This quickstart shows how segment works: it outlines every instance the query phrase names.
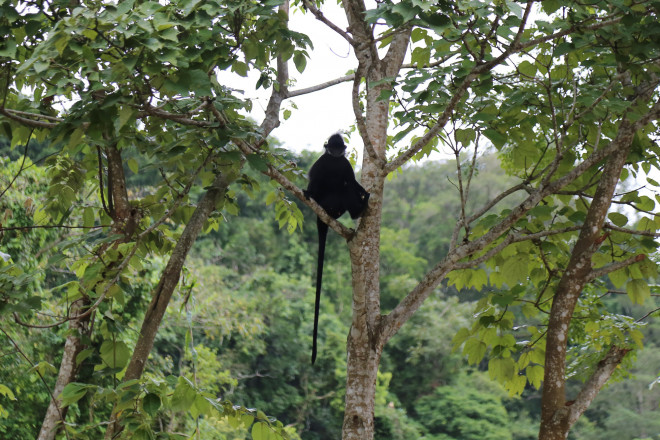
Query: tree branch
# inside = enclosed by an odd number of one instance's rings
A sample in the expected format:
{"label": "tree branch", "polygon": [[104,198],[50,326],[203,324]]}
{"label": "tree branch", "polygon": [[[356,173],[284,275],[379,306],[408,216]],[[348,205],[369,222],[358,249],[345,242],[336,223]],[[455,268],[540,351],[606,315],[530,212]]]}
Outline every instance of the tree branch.
{"label": "tree branch", "polygon": [[350,74],[342,77],[327,81],[327,82],[301,89],[289,91],[287,97],[290,98],[303,95],[308,94],[322,90],[333,86],[339,84],[351,81],[355,79],[355,74]]}
{"label": "tree branch", "polygon": [[456,89],[452,97],[432,128],[413,145],[391,161],[386,167],[386,172],[390,173],[400,167],[407,162],[420,151],[444,128],[455,108],[468,89],[472,82],[481,74],[500,64],[510,56],[536,45],[563,37],[577,31],[592,31],[620,22],[621,16],[585,27],[584,23],[593,19],[586,20],[563,31],[522,43],[520,42],[528,19],[530,15],[534,0],[529,0],[517,33],[512,42],[502,54],[492,60],[476,65]]}
{"label": "tree branch", "polygon": [[[15,111],[2,107],[0,109],[0,113],[10,119],[20,123],[27,126],[35,128],[47,128],[51,129],[56,127],[58,125],[56,123],[48,122],[38,121],[21,116]],[[42,115],[35,115],[36,117],[40,117]],[[24,114],[26,112],[20,112]]]}
{"label": "tree branch", "polygon": [[321,11],[312,3],[308,0],[303,0],[303,4],[305,9],[309,10],[316,18],[318,20],[325,24],[352,45],[354,44],[354,40],[344,31],[325,17]]}
{"label": "tree branch", "polygon": [[590,274],[586,279],[586,283],[601,277],[619,269],[623,268],[640,261],[644,260],[647,257],[643,254],[639,254],[622,261],[615,262],[597,269],[592,270]]}
{"label": "tree branch", "polygon": [[566,407],[568,412],[567,417],[569,426],[572,426],[590,405],[600,390],[609,379],[614,371],[622,361],[624,357],[632,349],[612,346],[604,358],[598,364],[594,372],[584,385],[572,405]]}
{"label": "tree branch", "polygon": [[478,239],[461,245],[450,251],[447,256],[425,275],[417,286],[382,320],[383,338],[383,343],[394,335],[403,324],[419,307],[432,291],[449,272],[454,269],[459,261],[484,249],[496,240],[545,197],[558,191],[576,179],[592,167],[610,155],[628,146],[627,142],[636,131],[647,124],[652,119],[656,119],[660,114],[660,100],[644,116],[632,123],[625,119],[619,128],[616,138],[607,145],[595,151],[570,171],[554,180],[544,179],[538,188],[531,191],[528,197],[510,212],[508,216]]}
{"label": "tree branch", "polygon": [[0,197],[1,199],[8,189],[9,190],[23,170],[27,156],[29,142],[33,133],[34,127],[30,132],[27,139],[25,143],[24,151],[22,157],[22,161],[18,171],[16,173],[5,189],[0,193]]}

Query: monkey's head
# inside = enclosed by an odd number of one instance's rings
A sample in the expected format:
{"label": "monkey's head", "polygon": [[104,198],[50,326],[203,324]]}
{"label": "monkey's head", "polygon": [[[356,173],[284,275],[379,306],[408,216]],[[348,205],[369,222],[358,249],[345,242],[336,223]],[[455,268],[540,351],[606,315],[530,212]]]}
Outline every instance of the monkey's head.
{"label": "monkey's head", "polygon": [[327,153],[335,157],[343,157],[346,149],[346,146],[340,134],[334,134],[327,141],[324,146]]}

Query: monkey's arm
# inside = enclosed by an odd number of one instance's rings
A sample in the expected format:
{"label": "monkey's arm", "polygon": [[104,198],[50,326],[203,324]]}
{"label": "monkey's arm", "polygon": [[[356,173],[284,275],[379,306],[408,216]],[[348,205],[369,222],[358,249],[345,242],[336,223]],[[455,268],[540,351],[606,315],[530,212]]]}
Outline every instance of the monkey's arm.
{"label": "monkey's arm", "polygon": [[353,219],[359,218],[368,205],[368,202],[370,195],[361,185],[357,180],[353,169],[348,159],[345,159],[345,164],[343,168],[343,174],[345,189],[345,203],[346,209]]}
{"label": "monkey's arm", "polygon": [[311,168],[308,174],[308,180],[309,178],[307,189],[303,191],[304,196],[308,199],[313,198],[318,202],[321,187],[318,166],[318,160]]}

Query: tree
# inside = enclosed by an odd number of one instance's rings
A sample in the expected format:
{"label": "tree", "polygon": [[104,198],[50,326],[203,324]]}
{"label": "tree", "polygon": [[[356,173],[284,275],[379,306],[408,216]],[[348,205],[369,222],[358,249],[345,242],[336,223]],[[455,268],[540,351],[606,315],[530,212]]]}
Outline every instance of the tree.
{"label": "tree", "polygon": [[[250,68],[265,69],[272,58],[304,57],[305,36],[287,30],[287,7],[273,4],[249,2],[226,4],[128,2],[120,4],[42,3],[2,2],[3,43],[0,54],[5,87],[2,100],[3,129],[14,145],[23,141],[26,156],[30,138],[49,137],[50,143],[60,145],[60,151],[49,159],[49,201],[30,221],[38,228],[75,228],[94,231],[77,237],[73,242],[82,252],[62,265],[73,274],[61,299],[65,307],[58,322],[40,325],[25,322],[23,317],[39,310],[24,288],[5,307],[19,325],[46,328],[70,324],[58,378],[39,438],[51,440],[62,426],[67,437],[75,429],[64,425],[68,406],[95,390],[114,406],[105,436],[112,439],[125,425],[143,426],[159,407],[160,398],[140,380],[159,325],[179,279],[186,256],[200,231],[217,226],[221,218],[210,214],[225,207],[230,212],[237,211],[227,187],[241,178],[245,189],[254,183],[240,172],[246,160],[255,167],[264,167],[268,153],[256,154],[275,125],[270,115],[259,128],[246,122],[236,112],[245,105],[215,80],[214,72],[230,68],[242,75]],[[146,256],[165,255],[169,258],[152,293],[137,340],[130,351],[120,325],[126,314],[122,307]],[[113,382],[110,393],[102,393],[92,384],[74,383],[78,367],[90,353],[100,354],[99,368],[110,372]],[[217,405],[184,381],[177,382],[173,397],[183,409],[190,398],[197,415]],[[112,323],[103,329],[103,344],[83,350],[88,320],[95,319],[98,311]],[[142,167],[160,173],[161,177],[145,195],[128,186],[127,172],[137,174]],[[254,433],[275,427],[261,413],[252,427]],[[255,150],[246,159],[229,140],[239,138],[243,146]],[[232,411],[230,404],[220,411],[240,418],[244,410]],[[244,413],[249,428],[255,417]],[[50,288],[48,293],[61,294],[61,288]],[[200,197],[196,204],[191,202],[191,195]],[[280,106],[274,99],[274,113]]]}
{"label": "tree", "polygon": [[[562,439],[640,339],[639,321],[607,313],[599,299],[608,280],[640,304],[651,293],[647,282],[657,269],[646,255],[656,249],[655,201],[635,190],[617,194],[619,183],[657,168],[658,70],[659,30],[656,24],[660,3],[654,1],[577,3],[560,1],[380,2],[371,10],[360,0],[343,0],[348,30],[330,22],[322,12],[323,4],[303,0],[300,6],[345,39],[354,50],[354,73],[312,88],[293,90],[286,61],[292,58],[299,72],[304,73],[307,38],[287,29],[288,6],[267,3],[229,2],[220,4],[131,2],[87,8],[54,4],[36,13],[4,5],[7,37],[1,52],[8,85],[0,112],[12,125],[32,126],[66,142],[67,160],[67,175],[80,166],[103,205],[106,180],[114,204],[93,218],[121,237],[98,246],[82,275],[100,272],[99,256],[117,248],[113,259],[103,259],[104,276],[83,276],[83,292],[101,289],[88,311],[100,306],[120,277],[143,241],[165,231],[165,218],[183,218],[186,225],[154,296],[123,381],[139,378],[182,263],[188,245],[220,202],[231,212],[227,186],[239,182],[240,168],[245,161],[289,191],[273,191],[279,223],[294,232],[302,217],[288,196],[298,197],[347,241],[352,266],[353,316],[348,338],[343,439],[373,439],[377,372],[383,348],[441,283],[478,289],[488,284],[498,290],[483,296],[474,325],[459,332],[453,340],[474,364],[489,354],[488,371],[515,395],[527,386],[544,384],[539,439]],[[264,142],[280,123],[280,106],[284,100],[350,80],[357,132],[363,143],[362,184],[371,194],[369,209],[354,230],[332,219],[292,181],[295,170]],[[406,164],[446,147],[456,156],[455,184],[462,205],[446,253],[388,313],[381,313],[380,246],[385,180],[393,173],[406,173]],[[156,204],[165,193],[172,204],[162,216],[130,204],[123,185],[120,153],[130,146],[168,171],[149,202]],[[245,105],[213,79],[216,69],[230,69],[240,75],[253,66],[263,72],[257,85],[272,88],[265,118],[257,130],[239,117],[236,110]],[[472,180],[478,176],[479,155],[489,147],[498,151],[501,164],[517,182],[482,205],[470,208]],[[213,183],[192,215],[181,204],[195,183],[183,170],[198,169],[203,186]],[[576,396],[566,396],[567,360],[586,371],[584,385]],[[524,336],[514,332],[514,309],[527,318]],[[61,97],[76,97],[71,107],[55,112],[50,104]],[[631,218],[610,210],[614,203],[628,206],[638,214]],[[97,156],[107,164],[107,178],[97,172]],[[105,436],[111,436],[120,422],[114,418]],[[13,139],[27,138],[19,127],[12,132]],[[62,220],[74,197],[58,210]],[[584,348],[575,354],[568,349],[576,344]],[[19,93],[30,87],[30,99]]]}

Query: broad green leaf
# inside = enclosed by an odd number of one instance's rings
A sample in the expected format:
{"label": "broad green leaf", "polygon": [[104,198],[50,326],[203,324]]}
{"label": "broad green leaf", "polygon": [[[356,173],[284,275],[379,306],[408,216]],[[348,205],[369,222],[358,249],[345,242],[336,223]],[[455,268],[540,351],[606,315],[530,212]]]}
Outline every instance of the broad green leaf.
{"label": "broad green leaf", "polygon": [[11,400],[16,400],[16,398],[14,394],[10,388],[3,384],[0,384],[0,394],[4,395],[5,396]]}
{"label": "broad green leaf", "polygon": [[231,66],[232,71],[243,77],[247,77],[248,67],[245,63],[239,62],[234,62]]}
{"label": "broad green leaf", "polygon": [[471,269],[459,269],[461,270],[456,270],[449,273],[447,277],[449,285],[454,285],[457,290],[461,290],[468,285],[471,277]]}
{"label": "broad green leaf", "polygon": [[212,406],[204,396],[198,393],[195,398],[194,402],[190,409],[191,415],[195,418],[201,415],[208,415],[212,409]]}
{"label": "broad green leaf", "polygon": [[461,327],[457,332],[453,338],[452,341],[453,346],[453,350],[457,350],[470,336],[470,332],[467,328]]}
{"label": "broad green leaf", "polygon": [[467,355],[469,364],[475,364],[481,361],[485,355],[487,348],[486,344],[481,341],[477,339],[468,339],[464,345],[463,354]]}
{"label": "broad green leaf", "polygon": [[640,331],[636,329],[634,329],[629,332],[631,338],[635,343],[639,349],[643,349],[643,342],[644,334]]}
{"label": "broad green leaf", "polygon": [[515,370],[515,365],[513,359],[509,358],[494,358],[489,361],[488,365],[488,369],[489,375],[492,379],[497,380],[501,382],[505,382],[509,380],[513,377]]}
{"label": "broad green leaf", "polygon": [[105,340],[102,344],[99,351],[101,357],[107,367],[114,369],[121,369],[126,366],[130,358],[131,352],[127,345],[122,341]]}
{"label": "broad green leaf", "polygon": [[506,389],[509,391],[509,395],[512,396],[520,395],[524,391],[525,387],[527,381],[525,375],[516,374],[509,380],[505,384]]}
{"label": "broad green leaf", "polygon": [[545,350],[542,349],[537,347],[533,349],[530,353],[531,357],[531,361],[540,365],[544,365],[545,363]]}
{"label": "broad green leaf", "polygon": [[252,426],[251,433],[253,440],[270,440],[272,431],[266,423],[261,422],[257,422]]}
{"label": "broad green leaf", "polygon": [[86,228],[94,227],[95,217],[93,208],[89,207],[86,207],[83,211],[83,226]]}
{"label": "broad green leaf", "polygon": [[544,370],[543,366],[539,365],[533,365],[527,367],[525,371],[528,380],[531,385],[534,386],[537,390],[540,389],[544,374]]}
{"label": "broad green leaf", "polygon": [[608,218],[613,224],[617,226],[622,227],[626,225],[628,221],[628,217],[627,216],[617,212],[612,212],[608,214]]}
{"label": "broad green leaf", "polygon": [[274,202],[279,199],[279,193],[277,190],[273,190],[267,194],[265,201],[265,204],[268,206],[272,204]]}
{"label": "broad green leaf", "polygon": [[161,405],[161,399],[157,394],[153,393],[147,393],[143,399],[142,402],[143,409],[152,417],[154,417],[159,409]]}
{"label": "broad green leaf", "polygon": [[53,365],[48,362],[44,361],[40,361],[39,363],[35,365],[32,369],[38,371],[41,376],[45,376],[50,374],[54,375],[57,374],[57,368]]}
{"label": "broad green leaf", "polygon": [[245,428],[249,428],[252,424],[254,421],[254,416],[249,414],[242,414],[241,417],[241,422]]}
{"label": "broad green leaf", "polygon": [[651,294],[650,289],[646,280],[640,279],[635,279],[628,281],[626,286],[626,290],[631,301],[636,304],[643,304],[645,300],[649,298]]}
{"label": "broad green leaf", "polygon": [[525,60],[526,61],[522,61],[518,66],[518,69],[520,72],[522,74],[529,77],[534,77],[536,73],[537,69],[535,65]]}
{"label": "broad green leaf", "polygon": [[307,61],[307,59],[304,53],[299,51],[297,51],[296,53],[295,51],[293,58],[294,64],[298,72],[302,73],[305,69]]}
{"label": "broad green leaf", "polygon": [[262,172],[268,170],[268,163],[261,155],[257,154],[251,154],[246,157],[248,163],[251,167],[257,171]]}
{"label": "broad green leaf", "polygon": [[127,164],[129,168],[133,173],[137,175],[138,173],[138,161],[133,158],[131,158],[127,160]]}
{"label": "broad green leaf", "polygon": [[470,143],[470,142],[474,141],[476,137],[476,132],[472,129],[457,129],[455,132],[455,137],[456,141],[467,147]]}
{"label": "broad green leaf", "polygon": [[172,409],[179,411],[186,411],[190,410],[195,401],[197,394],[197,392],[187,378],[180,376],[171,399],[171,403]]}
{"label": "broad green leaf", "polygon": [[499,132],[499,131],[492,129],[486,129],[483,133],[493,144],[497,149],[499,149],[504,146],[508,139],[506,135]]}
{"label": "broad green leaf", "polygon": [[64,407],[76,402],[82,398],[92,386],[87,384],[72,382],[65,386],[62,392],[59,396],[62,402],[62,406]]}
{"label": "broad green leaf", "polygon": [[76,365],[80,365],[83,361],[93,354],[95,350],[94,348],[88,348],[80,351],[76,357]]}
{"label": "broad green leaf", "polygon": [[628,271],[624,268],[614,271],[609,273],[608,276],[613,285],[617,288],[621,288],[629,278]]}
{"label": "broad green leaf", "polygon": [[529,257],[523,255],[517,255],[514,257],[507,259],[501,267],[501,271],[504,277],[505,281],[509,286],[513,286],[525,280],[528,274]]}

